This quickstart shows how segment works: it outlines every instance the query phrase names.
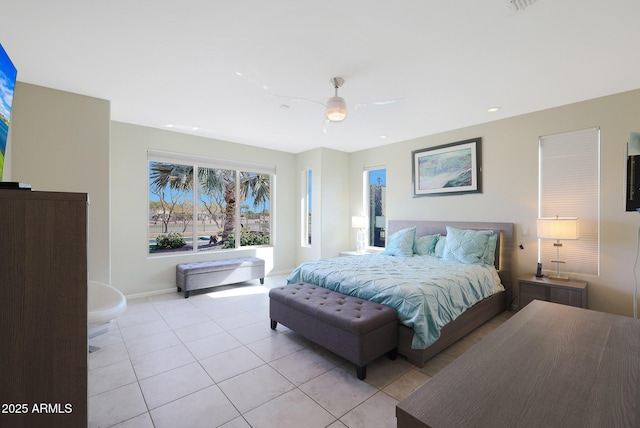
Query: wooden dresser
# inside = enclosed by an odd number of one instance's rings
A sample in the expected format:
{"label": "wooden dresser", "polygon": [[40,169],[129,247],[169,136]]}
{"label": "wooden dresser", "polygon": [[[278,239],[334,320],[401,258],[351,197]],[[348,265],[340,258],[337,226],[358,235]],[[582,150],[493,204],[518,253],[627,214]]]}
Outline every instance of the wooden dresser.
{"label": "wooden dresser", "polygon": [[0,427],[87,427],[87,194],[39,192],[0,189],[0,400]]}
{"label": "wooden dresser", "polygon": [[430,427],[434,428],[449,427],[631,427],[640,424],[640,320],[547,302],[534,300],[484,339],[449,365],[408,397],[396,406],[398,428]]}

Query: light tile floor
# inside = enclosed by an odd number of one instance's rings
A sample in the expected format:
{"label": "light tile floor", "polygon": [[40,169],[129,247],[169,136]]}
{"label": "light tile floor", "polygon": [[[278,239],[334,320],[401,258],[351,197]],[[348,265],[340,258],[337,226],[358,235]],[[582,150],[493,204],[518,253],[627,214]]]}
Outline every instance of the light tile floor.
{"label": "light tile floor", "polygon": [[393,362],[384,356],[368,365],[366,381],[358,381],[352,364],[310,342],[279,324],[275,332],[269,328],[268,289],[286,284],[285,276],[271,276],[261,286],[257,281],[192,293],[188,299],[176,293],[129,301],[127,310],[110,328],[108,333],[92,339],[91,344],[102,348],[89,355],[89,427],[184,428],[211,427],[242,428],[251,427],[331,427],[396,427],[395,405],[509,317],[509,313],[499,315],[431,360],[421,369],[399,357]]}

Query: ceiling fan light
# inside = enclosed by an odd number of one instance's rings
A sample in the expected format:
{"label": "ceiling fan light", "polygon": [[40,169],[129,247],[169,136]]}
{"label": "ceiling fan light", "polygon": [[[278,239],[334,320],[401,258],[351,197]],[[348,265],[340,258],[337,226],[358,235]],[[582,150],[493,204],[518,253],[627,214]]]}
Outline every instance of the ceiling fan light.
{"label": "ceiling fan light", "polygon": [[334,96],[327,99],[326,116],[329,121],[336,122],[343,121],[346,117],[347,113],[345,100],[341,97],[337,96]]}

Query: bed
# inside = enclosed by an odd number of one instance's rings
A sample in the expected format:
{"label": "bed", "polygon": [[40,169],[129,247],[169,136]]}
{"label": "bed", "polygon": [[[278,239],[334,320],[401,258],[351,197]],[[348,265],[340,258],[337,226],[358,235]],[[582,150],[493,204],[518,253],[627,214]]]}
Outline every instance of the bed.
{"label": "bed", "polygon": [[[396,254],[392,256],[378,254],[336,258],[304,263],[296,268],[288,278],[288,282],[306,282],[346,294],[394,307],[398,310],[399,326],[399,342],[398,353],[404,356],[412,363],[420,367],[429,359],[468,333],[507,308],[511,301],[512,288],[511,265],[513,242],[513,225],[508,223],[419,221],[388,221],[388,236],[394,236],[394,242],[386,247],[393,253],[400,239],[428,246],[421,248],[420,255]],[[462,263],[451,262],[458,256],[452,256],[454,248],[447,248],[451,253],[443,258],[440,245],[438,257],[433,257],[438,234],[445,236],[448,230],[453,237],[479,237],[482,244],[485,238],[496,247],[488,245],[484,254],[480,251],[481,264],[466,260]],[[424,249],[433,244],[429,251]],[[415,227],[415,239],[412,231]]]}

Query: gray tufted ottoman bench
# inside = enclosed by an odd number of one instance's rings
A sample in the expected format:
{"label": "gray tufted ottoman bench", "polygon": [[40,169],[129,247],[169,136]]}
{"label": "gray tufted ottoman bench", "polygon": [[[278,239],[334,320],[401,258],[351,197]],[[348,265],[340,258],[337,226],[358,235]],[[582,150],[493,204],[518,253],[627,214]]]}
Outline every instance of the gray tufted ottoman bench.
{"label": "gray tufted ottoman bench", "polygon": [[366,365],[386,353],[394,360],[398,341],[398,328],[396,310],[383,305],[343,294],[314,285],[305,283],[299,283],[272,289],[269,291],[271,328],[275,330],[278,322],[301,335],[352,362],[357,366],[357,377],[362,380],[366,378]]}
{"label": "gray tufted ottoman bench", "polygon": [[265,268],[265,260],[254,257],[243,257],[245,258],[224,259],[220,260],[188,263],[180,264],[176,265],[176,283],[178,292],[184,290],[184,297],[188,299],[190,290],[195,290],[217,286],[237,283],[255,279],[260,279],[260,283],[264,284]]}

